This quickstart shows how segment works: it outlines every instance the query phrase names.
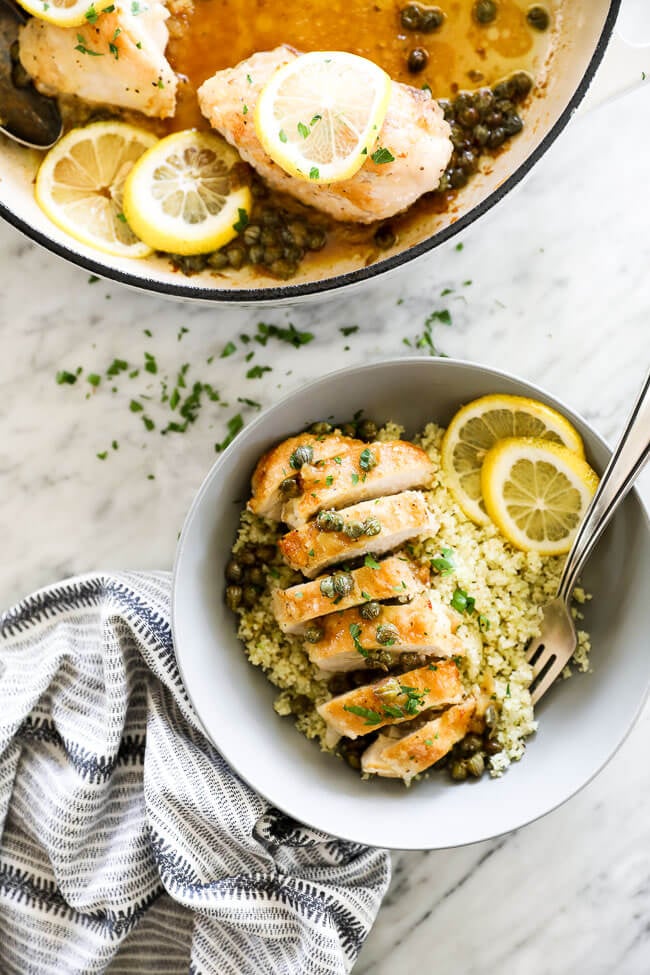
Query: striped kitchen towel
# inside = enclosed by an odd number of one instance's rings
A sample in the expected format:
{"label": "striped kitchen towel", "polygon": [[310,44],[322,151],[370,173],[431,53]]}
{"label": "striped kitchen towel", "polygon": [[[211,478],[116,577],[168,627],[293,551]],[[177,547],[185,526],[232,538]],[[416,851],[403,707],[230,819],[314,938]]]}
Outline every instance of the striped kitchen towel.
{"label": "striped kitchen towel", "polygon": [[389,878],[388,854],[328,837],[287,818],[241,782],[202,733],[177,671],[170,625],[170,576],[166,573],[110,573],[80,577],[37,592],[0,617],[0,973],[123,975],[201,973],[217,975],[333,975],[349,971],[377,912]]}

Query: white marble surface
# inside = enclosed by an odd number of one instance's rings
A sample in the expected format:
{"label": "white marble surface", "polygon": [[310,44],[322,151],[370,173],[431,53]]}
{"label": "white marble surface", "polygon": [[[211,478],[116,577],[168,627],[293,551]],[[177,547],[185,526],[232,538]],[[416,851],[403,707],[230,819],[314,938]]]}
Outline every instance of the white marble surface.
{"label": "white marble surface", "polygon": [[[169,568],[185,510],[211,461],[238,395],[253,398],[266,405],[307,380],[341,364],[407,353],[402,338],[417,335],[428,312],[448,306],[454,324],[435,328],[440,350],[505,368],[542,384],[583,413],[607,438],[615,438],[650,358],[650,251],[648,181],[650,89],[573,123],[521,190],[464,235],[462,252],[452,243],[401,274],[347,298],[284,310],[217,310],[168,303],[101,282],[88,284],[88,276],[36,247],[5,225],[0,227],[0,518],[3,556],[0,566],[0,603],[5,605],[36,587],[69,574],[101,567]],[[451,971],[458,975],[646,975],[650,970],[650,767],[646,749],[650,718],[648,711],[610,765],[584,792],[549,817],[513,835],[464,850],[394,856],[394,883],[356,968],[359,975]],[[116,393],[105,383],[86,401],[86,383],[60,387],[53,378],[60,368],[102,372],[115,356],[141,367],[145,350],[155,355],[162,374],[190,362],[189,378],[210,380],[231,406],[211,405],[185,436],[147,433],[128,401],[146,388],[144,377],[118,379]],[[262,320],[312,330],[316,339],[300,351],[272,340],[252,362],[273,367],[262,379],[247,380],[239,336]],[[217,357],[230,339],[240,350],[223,361]],[[359,332],[344,340],[339,328],[358,324]],[[160,421],[164,413],[152,405],[151,416]],[[108,448],[105,462],[95,456]]]}

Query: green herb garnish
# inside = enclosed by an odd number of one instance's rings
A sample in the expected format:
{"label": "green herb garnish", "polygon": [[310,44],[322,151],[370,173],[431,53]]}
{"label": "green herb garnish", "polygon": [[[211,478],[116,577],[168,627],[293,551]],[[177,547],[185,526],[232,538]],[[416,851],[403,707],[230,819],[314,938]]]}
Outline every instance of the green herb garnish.
{"label": "green herb garnish", "polygon": [[460,613],[471,615],[474,611],[475,605],[475,598],[468,595],[466,591],[457,587],[449,604]]}
{"label": "green herb garnish", "polygon": [[66,370],[61,370],[56,373],[56,384],[72,384],[76,383],[77,379],[77,375]]}
{"label": "green herb garnish", "polygon": [[238,218],[237,223],[233,224],[233,228],[236,232],[240,232],[245,229],[249,222],[249,217],[247,211],[243,208],[238,208]]}
{"label": "green herb garnish", "polygon": [[309,178],[312,179],[319,179],[320,175],[319,168],[317,167],[312,167],[310,170],[309,174]]}
{"label": "green herb garnish", "polygon": [[364,559],[364,563],[365,567],[375,570],[380,569],[380,563],[372,557],[374,556],[367,554]]}
{"label": "green herb garnish", "polygon": [[445,576],[452,574],[455,570],[455,564],[453,558],[453,549],[444,547],[441,550],[441,555],[431,560],[430,563],[433,568],[442,575]]}
{"label": "green herb garnish", "polygon": [[383,719],[381,715],[374,710],[355,705],[344,705],[342,709],[355,715],[366,719],[366,725],[373,726],[381,723]]}
{"label": "green herb garnish", "polygon": [[359,459],[359,465],[362,470],[367,472],[377,465],[377,461],[376,456],[370,448],[365,448],[362,452]]}
{"label": "green herb garnish", "polygon": [[395,158],[388,148],[380,147],[371,154],[372,161],[376,164],[384,164],[393,162]]}
{"label": "green herb garnish", "polygon": [[307,139],[310,133],[309,127],[302,122],[298,122],[297,127],[298,132],[303,139]]}
{"label": "green herb garnish", "polygon": [[359,654],[365,658],[368,658],[368,651],[363,648],[359,640],[362,631],[360,625],[356,623],[349,624],[349,632],[352,638],[355,648]]}
{"label": "green herb garnish", "polygon": [[250,379],[261,378],[263,374],[267,372],[272,371],[271,367],[265,366],[255,365],[248,370],[246,374],[246,378]]}
{"label": "green herb garnish", "polygon": [[237,414],[228,421],[227,426],[228,432],[223,441],[219,444],[215,444],[215,448],[216,452],[221,452],[227,448],[244,426],[244,422],[241,414]]}
{"label": "green herb garnish", "polygon": [[224,347],[220,355],[220,358],[224,358],[228,357],[236,352],[236,348],[235,344],[230,340]]}

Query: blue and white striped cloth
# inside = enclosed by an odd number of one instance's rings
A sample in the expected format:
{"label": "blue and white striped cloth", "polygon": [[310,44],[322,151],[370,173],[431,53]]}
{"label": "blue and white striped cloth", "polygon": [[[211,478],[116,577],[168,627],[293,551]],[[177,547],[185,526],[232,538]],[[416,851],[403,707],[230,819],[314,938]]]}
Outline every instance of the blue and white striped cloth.
{"label": "blue and white striped cloth", "polygon": [[114,573],[80,577],[37,592],[0,617],[0,972],[46,975],[144,975],[272,975],[335,975],[349,971],[376,915],[389,878],[388,854],[337,840],[304,827],[272,807],[240,781],[201,732],[176,668],[170,624],[170,576],[166,573]]}

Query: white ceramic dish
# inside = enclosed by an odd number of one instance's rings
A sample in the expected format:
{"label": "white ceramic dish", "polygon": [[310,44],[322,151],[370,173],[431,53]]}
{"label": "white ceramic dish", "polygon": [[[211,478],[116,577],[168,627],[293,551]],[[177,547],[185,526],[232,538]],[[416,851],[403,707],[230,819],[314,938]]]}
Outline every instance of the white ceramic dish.
{"label": "white ceramic dish", "polygon": [[650,591],[650,524],[640,498],[633,492],[618,512],[590,562],[583,582],[594,597],[587,610],[587,626],[592,635],[592,672],[558,684],[538,706],[539,732],[529,740],[526,757],[498,781],[487,778],[459,786],[436,774],[407,791],[401,783],[384,780],[363,781],[343,763],[319,751],[271,708],[275,691],[261,672],[249,664],[235,633],[235,618],[223,603],[224,571],[253,468],[263,450],[312,421],[331,416],[343,421],[360,408],[378,422],[392,418],[404,424],[411,436],[433,418],[444,425],[461,404],[486,393],[505,392],[536,397],[561,410],[581,432],[592,464],[602,471],[610,452],[599,436],[568,408],[529,383],[477,365],[446,359],[402,359],[339,371],[303,388],[260,416],[238,438],[210,470],[190,510],[181,536],[174,570],[173,627],[178,662],[185,685],[210,739],[243,778],[275,805],[305,823],[351,841],[401,849],[437,849],[476,842],[517,828],[556,808],[586,784],[617,751],[643,706],[650,677],[650,659],[646,644],[650,621],[646,594]]}

